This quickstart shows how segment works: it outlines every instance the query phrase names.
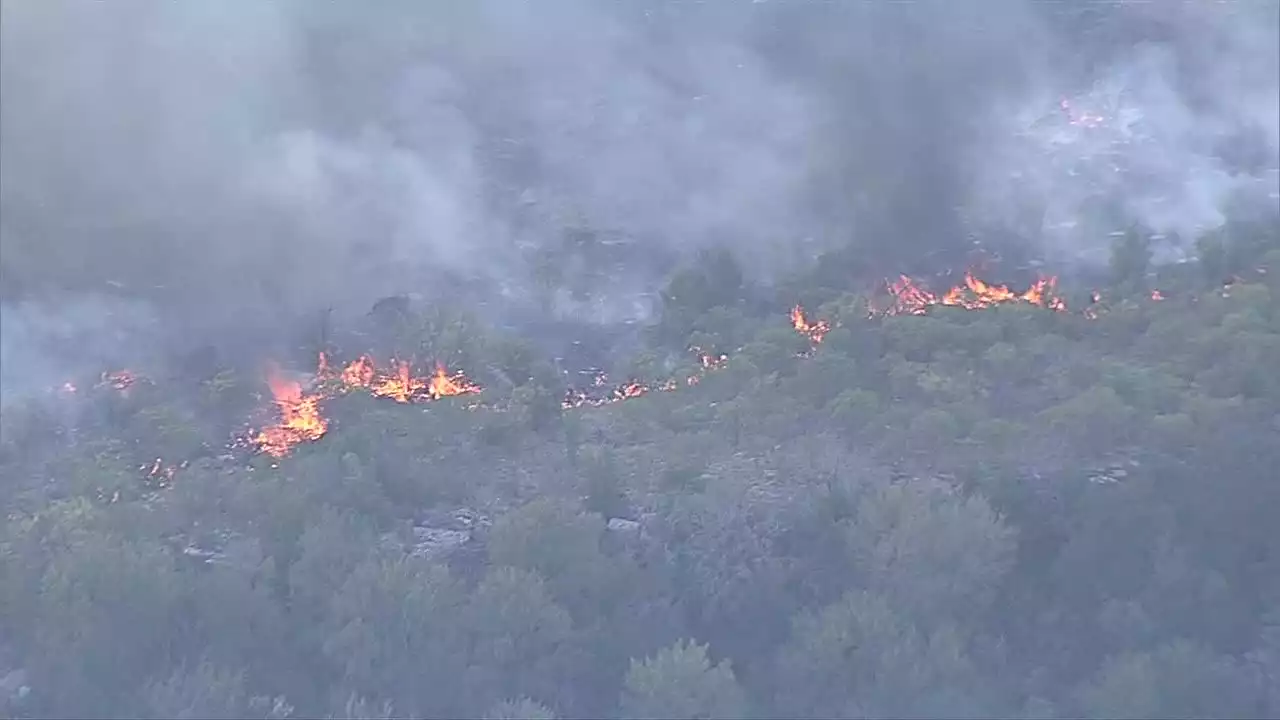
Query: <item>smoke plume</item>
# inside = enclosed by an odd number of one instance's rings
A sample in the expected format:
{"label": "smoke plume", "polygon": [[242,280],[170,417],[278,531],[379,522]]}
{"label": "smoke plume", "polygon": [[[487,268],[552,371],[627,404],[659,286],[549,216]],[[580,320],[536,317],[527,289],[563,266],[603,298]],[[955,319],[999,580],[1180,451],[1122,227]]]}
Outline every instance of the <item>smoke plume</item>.
{"label": "smoke plume", "polygon": [[[985,238],[1006,237],[1059,262],[1097,262],[1113,229],[1134,221],[1177,240],[1182,251],[1241,202],[1275,205],[1278,141],[1276,5],[1259,2],[1086,6],[1006,0],[990,3],[693,3],[484,0],[468,3],[183,3],[8,0],[1,11],[0,204],[6,389],[47,380],[26,373],[51,351],[40,334],[92,336],[75,357],[86,366],[121,354],[111,343],[198,336],[215,327],[264,336],[330,306],[358,312],[389,293],[441,294],[458,286],[481,300],[599,323],[644,319],[671,264],[701,248],[728,245],[759,278],[802,268],[822,249],[854,243],[887,266],[953,256]],[[150,318],[123,337],[114,331],[121,315]],[[128,311],[103,312],[102,296]]]}

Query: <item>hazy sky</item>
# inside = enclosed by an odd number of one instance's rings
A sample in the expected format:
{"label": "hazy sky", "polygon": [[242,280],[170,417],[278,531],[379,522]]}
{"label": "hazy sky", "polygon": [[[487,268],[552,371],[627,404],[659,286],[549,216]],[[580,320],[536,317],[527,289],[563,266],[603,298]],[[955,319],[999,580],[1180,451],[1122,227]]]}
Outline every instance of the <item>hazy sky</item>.
{"label": "hazy sky", "polygon": [[[428,290],[436,270],[450,270],[518,303],[534,280],[533,249],[558,242],[567,226],[590,226],[626,237],[658,256],[729,243],[756,273],[776,272],[804,263],[819,249],[849,242],[959,247],[984,234],[1012,234],[1055,263],[1094,262],[1106,253],[1105,231],[1120,217],[1187,239],[1216,224],[1241,193],[1275,206],[1280,133],[1276,2],[1105,4],[999,0],[983,3],[708,3],[485,0],[465,3],[388,0],[377,3],[5,0],[0,41],[0,210],[4,281],[4,382],[10,387],[60,366],[143,348],[132,337],[161,315],[197,325],[286,323],[324,305],[363,307],[387,293]],[[559,309],[607,322],[646,312],[633,298],[660,286],[661,276],[640,272],[608,278],[603,307]],[[74,359],[31,348],[53,346],[50,332],[82,347]]]}

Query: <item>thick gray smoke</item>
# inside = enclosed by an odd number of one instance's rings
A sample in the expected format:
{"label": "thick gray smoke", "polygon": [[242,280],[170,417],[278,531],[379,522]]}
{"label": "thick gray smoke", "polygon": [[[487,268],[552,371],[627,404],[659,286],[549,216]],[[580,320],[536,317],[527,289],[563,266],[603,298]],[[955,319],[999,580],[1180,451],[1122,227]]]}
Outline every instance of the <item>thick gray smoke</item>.
{"label": "thick gray smoke", "polygon": [[[1109,230],[1131,219],[1183,239],[1221,222],[1227,207],[1249,193],[1274,200],[1278,86],[1274,3],[1176,3],[1062,10],[1066,3],[702,3],[485,0],[465,3],[386,0],[378,3],[5,0],[0,41],[0,212],[4,309],[4,388],[46,381],[22,369],[51,367],[41,327],[95,339],[60,363],[95,368],[112,357],[113,317],[146,317],[160,335],[234,325],[268,332],[328,306],[359,309],[392,292],[440,293],[445,274],[491,298],[597,322],[644,319],[668,262],[706,246],[728,244],[758,274],[801,266],[821,249],[853,240],[901,259],[936,247],[967,246],[973,233],[1012,232],[1044,254],[1074,261],[1097,254]],[[608,238],[617,255],[608,273],[576,282],[580,293],[548,288],[579,268],[554,252],[585,229]]]}

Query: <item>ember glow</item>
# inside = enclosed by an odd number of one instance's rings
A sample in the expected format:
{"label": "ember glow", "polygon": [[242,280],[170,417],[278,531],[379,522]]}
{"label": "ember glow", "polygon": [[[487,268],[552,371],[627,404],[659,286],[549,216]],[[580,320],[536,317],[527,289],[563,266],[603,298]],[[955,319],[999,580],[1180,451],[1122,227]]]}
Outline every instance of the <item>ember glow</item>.
{"label": "ember glow", "polygon": [[[571,409],[583,407],[595,407],[641,397],[654,390],[667,391],[676,389],[680,385],[670,380],[650,385],[639,381],[631,380],[611,388],[602,394],[578,389],[569,389],[561,403],[562,409]],[[597,388],[609,386],[607,376],[602,374],[596,377],[593,386]]]}
{"label": "ember glow", "polygon": [[138,376],[130,370],[125,369],[111,372],[103,372],[97,387],[111,387],[123,394],[127,394],[129,389],[134,386],[138,380]]}
{"label": "ember glow", "polygon": [[1103,124],[1105,120],[1104,116],[1092,114],[1086,111],[1081,111],[1075,110],[1067,99],[1063,98],[1060,102],[1060,107],[1063,111],[1071,125],[1082,127],[1097,127]]}
{"label": "ember glow", "polygon": [[[119,370],[102,372],[92,385],[85,385],[92,391],[110,388],[122,396],[128,397],[132,388],[147,380],[131,370],[123,369]],[[69,395],[78,393],[81,385],[74,381],[68,380],[57,389],[58,392]]]}
{"label": "ember glow", "polygon": [[700,372],[686,375],[682,380],[670,378],[652,383],[644,383],[634,379],[612,387],[606,374],[597,374],[593,380],[592,388],[587,390],[572,388],[567,391],[561,405],[563,409],[572,409],[585,407],[596,407],[641,397],[655,391],[662,392],[670,392],[681,388],[697,385],[705,374],[723,368],[729,359],[728,354],[707,352],[695,346],[689,349],[698,361]]}
{"label": "ember glow", "polygon": [[186,462],[176,465],[165,463],[162,458],[156,458],[152,463],[144,465],[139,468],[144,474],[144,479],[157,489],[163,489],[172,486],[175,475],[179,469],[186,466]]}
{"label": "ember glow", "polygon": [[696,355],[703,369],[708,370],[720,369],[728,360],[728,355],[723,353],[717,354],[706,353],[697,347],[693,347],[689,350]]}

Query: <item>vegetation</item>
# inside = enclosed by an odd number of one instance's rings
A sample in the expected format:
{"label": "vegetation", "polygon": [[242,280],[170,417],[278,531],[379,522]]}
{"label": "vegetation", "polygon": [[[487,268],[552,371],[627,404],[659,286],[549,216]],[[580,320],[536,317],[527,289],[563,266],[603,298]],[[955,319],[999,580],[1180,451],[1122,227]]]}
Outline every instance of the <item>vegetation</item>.
{"label": "vegetation", "polygon": [[[0,457],[6,491],[0,552],[0,698],[9,717],[689,717],[1275,717],[1280,711],[1280,491],[1280,238],[1272,227],[1234,231],[1201,243],[1202,262],[1155,271],[1132,236],[1119,243],[1112,282],[1084,315],[1090,288],[1065,285],[1066,313],[1017,302],[981,310],[933,306],[926,314],[868,317],[865,295],[805,276],[784,285],[808,292],[767,302],[726,253],[710,254],[672,279],[648,349],[613,372],[647,381],[697,369],[686,348],[729,357],[694,384],[621,402],[565,409],[561,376],[520,342],[410,308],[394,327],[394,345],[465,367],[486,391],[420,405],[348,392],[324,401],[329,432],[278,459],[223,445],[261,379],[219,367],[195,384],[162,379],[78,390],[82,397],[5,410]],[[819,344],[794,331],[786,314],[796,300],[832,326]],[[838,276],[835,257],[821,264],[822,279]]]}

